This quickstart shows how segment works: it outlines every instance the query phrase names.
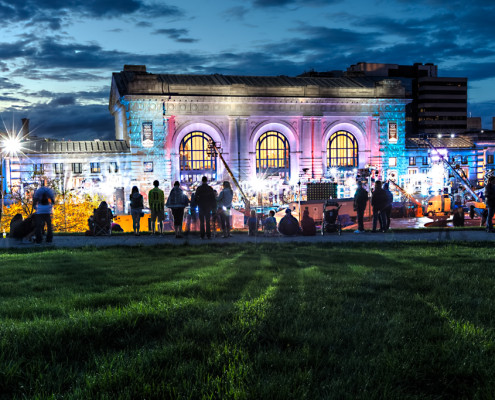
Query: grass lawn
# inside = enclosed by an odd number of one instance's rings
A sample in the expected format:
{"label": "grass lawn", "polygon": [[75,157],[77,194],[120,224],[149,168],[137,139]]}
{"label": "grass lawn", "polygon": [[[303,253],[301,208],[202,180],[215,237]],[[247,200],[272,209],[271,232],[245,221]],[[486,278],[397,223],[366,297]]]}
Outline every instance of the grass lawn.
{"label": "grass lawn", "polygon": [[0,252],[0,398],[73,399],[384,399],[495,398],[495,251],[491,244],[461,244],[414,243],[410,244],[304,245],[245,245],[156,247]]}

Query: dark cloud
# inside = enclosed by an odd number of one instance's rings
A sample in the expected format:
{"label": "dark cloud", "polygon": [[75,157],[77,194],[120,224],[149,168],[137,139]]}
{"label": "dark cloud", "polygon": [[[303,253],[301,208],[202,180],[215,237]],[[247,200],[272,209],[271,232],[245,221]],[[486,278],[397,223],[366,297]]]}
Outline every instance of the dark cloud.
{"label": "dark cloud", "polygon": [[16,125],[20,123],[21,118],[30,118],[30,128],[36,136],[43,137],[70,140],[92,140],[98,138],[104,140],[110,140],[115,139],[114,122],[114,118],[109,112],[107,106],[101,105],[83,105],[76,103],[63,104],[53,104],[49,103],[26,107],[18,107],[6,110],[2,116],[3,121],[12,119],[12,115],[18,116],[18,120],[14,121]]}
{"label": "dark cloud", "polygon": [[96,81],[100,81],[107,78],[107,73],[103,74],[98,74],[69,69],[60,69],[56,71],[48,70],[43,70],[37,69],[32,63],[28,66],[18,68],[12,71],[12,76],[21,76],[28,79],[35,80],[50,80],[62,82],[83,81],[87,82]]}
{"label": "dark cloud", "polygon": [[254,7],[267,8],[283,7],[292,6],[327,6],[330,4],[340,2],[339,0],[334,1],[330,0],[253,0],[252,3]]}
{"label": "dark cloud", "polygon": [[495,77],[495,62],[486,62],[474,63],[472,62],[468,64],[460,63],[448,68],[444,68],[443,73],[444,76],[457,76],[468,77],[470,81],[474,81],[492,78]]}
{"label": "dark cloud", "polygon": [[4,78],[0,77],[0,89],[4,90],[5,89],[19,89],[23,86],[17,83],[11,82],[8,78]]}
{"label": "dark cloud", "polygon": [[17,97],[9,96],[0,96],[0,101],[2,101],[14,103],[14,102],[16,103],[20,102],[27,103],[27,102],[25,99]]}
{"label": "dark cloud", "polygon": [[199,40],[185,37],[183,37],[188,35],[188,30],[186,29],[176,29],[170,28],[172,29],[158,29],[152,32],[152,34],[159,35],[164,35],[177,42],[184,43],[191,43],[196,42]]}
{"label": "dark cloud", "polygon": [[150,4],[142,0],[88,0],[84,1],[74,0],[68,0],[64,1],[56,0],[26,0],[13,2],[10,0],[0,0],[0,20],[6,21],[7,20],[11,23],[23,22],[28,23],[46,24],[53,30],[59,30],[65,21],[76,16],[95,18],[117,18],[125,16],[145,16],[148,18],[167,17],[165,16],[174,17],[182,16],[183,12],[177,7],[160,2]]}
{"label": "dark cloud", "polygon": [[50,101],[48,104],[51,108],[54,108],[60,106],[76,105],[76,100],[74,95],[65,95],[63,96],[57,97]]}
{"label": "dark cloud", "polygon": [[147,21],[139,21],[136,25],[137,27],[146,28],[151,27],[153,26],[151,22]]}

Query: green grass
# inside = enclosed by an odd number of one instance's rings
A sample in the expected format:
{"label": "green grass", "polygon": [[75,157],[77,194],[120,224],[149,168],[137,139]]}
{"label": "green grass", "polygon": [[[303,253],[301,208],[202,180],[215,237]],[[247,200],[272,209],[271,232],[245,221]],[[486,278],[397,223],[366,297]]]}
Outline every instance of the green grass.
{"label": "green grass", "polygon": [[413,244],[313,245],[242,245],[58,250],[0,253],[0,398],[11,399],[201,399],[410,399],[493,398],[495,394],[495,291],[494,250],[491,244]]}

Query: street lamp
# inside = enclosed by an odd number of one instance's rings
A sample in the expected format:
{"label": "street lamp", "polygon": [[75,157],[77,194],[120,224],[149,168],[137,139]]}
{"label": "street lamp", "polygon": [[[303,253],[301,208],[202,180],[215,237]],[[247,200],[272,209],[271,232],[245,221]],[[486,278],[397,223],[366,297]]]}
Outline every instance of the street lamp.
{"label": "street lamp", "polygon": [[3,212],[4,200],[4,170],[3,166],[4,160],[4,155],[12,157],[18,153],[22,150],[22,145],[21,138],[16,135],[9,134],[0,141],[0,184],[1,208],[1,212]]}

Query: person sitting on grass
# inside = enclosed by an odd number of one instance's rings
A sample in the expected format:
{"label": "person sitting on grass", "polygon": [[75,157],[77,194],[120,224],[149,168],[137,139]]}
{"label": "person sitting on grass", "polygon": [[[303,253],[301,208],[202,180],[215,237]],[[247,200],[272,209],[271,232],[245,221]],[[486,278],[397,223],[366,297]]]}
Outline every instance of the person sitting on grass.
{"label": "person sitting on grass", "polygon": [[316,225],[314,219],[310,217],[308,208],[307,207],[304,211],[302,220],[301,221],[302,232],[303,236],[315,236],[316,234]]}
{"label": "person sitting on grass", "polygon": [[299,224],[296,218],[291,215],[291,210],[286,208],[286,214],[280,221],[278,227],[278,231],[283,235],[287,236],[291,236],[298,235],[301,231]]}
{"label": "person sitting on grass", "polygon": [[258,231],[258,221],[257,217],[256,210],[252,209],[250,212],[250,216],[248,219],[248,235],[251,236],[256,236]]}
{"label": "person sitting on grass", "polygon": [[277,223],[275,217],[275,213],[273,210],[269,210],[269,215],[266,219],[264,223],[264,229],[265,235],[273,236],[276,232],[277,227]]}
{"label": "person sitting on grass", "polygon": [[9,237],[19,240],[23,242],[24,239],[31,240],[35,232],[35,222],[32,216],[23,219],[22,215],[18,212],[12,219],[10,223],[10,230]]}

